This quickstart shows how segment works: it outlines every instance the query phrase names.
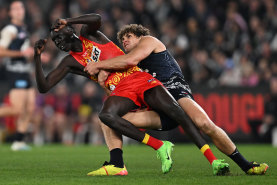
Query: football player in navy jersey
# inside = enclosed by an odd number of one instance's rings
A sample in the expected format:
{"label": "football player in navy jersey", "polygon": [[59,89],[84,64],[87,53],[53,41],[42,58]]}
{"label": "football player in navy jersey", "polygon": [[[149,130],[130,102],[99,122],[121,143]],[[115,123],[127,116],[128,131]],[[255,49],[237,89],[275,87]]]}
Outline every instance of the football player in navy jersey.
{"label": "football player in navy jersey", "polygon": [[33,56],[33,49],[29,46],[28,37],[28,33],[24,24],[25,12],[24,4],[20,1],[17,0],[10,3],[9,10],[9,14],[11,19],[9,24],[4,27],[1,32],[0,47],[0,56],[5,65],[6,69],[6,78],[10,85],[9,98],[10,105],[0,107],[0,117],[13,116],[17,117],[16,124],[16,129],[15,140],[10,148],[13,150],[27,150],[31,148],[24,142],[24,138],[29,125],[30,121],[35,105],[35,90],[32,86],[30,77],[31,67],[31,63],[28,62],[27,58]]}
{"label": "football player in navy jersey", "polygon": [[[114,70],[125,69],[129,67],[138,65],[142,69],[147,71],[164,84],[164,85],[198,128],[210,137],[219,150],[228,156],[241,167],[240,168],[246,173],[252,175],[264,175],[268,168],[268,164],[264,163],[259,164],[255,162],[250,162],[243,157],[234,144],[224,131],[213,123],[205,112],[193,99],[189,86],[185,80],[180,68],[175,60],[161,41],[154,37],[150,36],[149,30],[141,25],[131,24],[123,27],[118,33],[118,40],[123,46],[127,54],[96,63],[89,63],[84,70],[92,75],[97,73],[101,70]],[[209,157],[206,146],[204,146],[199,150],[209,159]],[[213,167],[215,162],[220,164],[222,162],[214,159],[209,161]],[[168,122],[175,122],[169,119]],[[214,172],[215,174],[215,168],[213,168]],[[114,139],[115,141],[115,137],[111,136]]]}

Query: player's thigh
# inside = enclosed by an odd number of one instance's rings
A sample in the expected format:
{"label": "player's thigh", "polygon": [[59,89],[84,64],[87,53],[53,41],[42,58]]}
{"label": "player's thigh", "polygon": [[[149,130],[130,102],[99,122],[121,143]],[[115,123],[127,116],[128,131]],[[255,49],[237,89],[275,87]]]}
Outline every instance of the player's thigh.
{"label": "player's thigh", "polygon": [[158,112],[162,112],[168,115],[168,114],[173,115],[172,113],[180,113],[182,110],[179,106],[175,99],[172,96],[167,90],[165,87],[161,86],[156,86],[144,92],[144,100],[147,104],[150,107],[154,110]]}
{"label": "player's thigh", "polygon": [[105,101],[102,109],[99,115],[100,119],[102,118],[100,117],[104,115],[102,114],[115,114],[121,116],[125,115],[127,113],[132,110],[137,108],[136,104],[130,99],[125,97],[117,96],[109,96],[107,100]]}
{"label": "player's thigh", "polygon": [[26,106],[27,112],[28,114],[32,114],[34,112],[35,106],[36,96],[36,92],[34,88],[31,88],[27,90],[27,95],[26,99],[27,97]]}
{"label": "player's thigh", "polygon": [[22,113],[25,106],[26,101],[26,97],[27,93],[26,89],[12,89],[9,94],[9,97],[11,105],[16,111],[18,111],[19,114]]}
{"label": "player's thigh", "polygon": [[177,101],[182,108],[188,115],[197,126],[201,128],[201,127],[211,125],[209,126],[213,126],[213,122],[210,119],[207,114],[199,104],[198,104],[193,100],[189,98],[182,98]]}
{"label": "player's thigh", "polygon": [[156,112],[152,111],[142,110],[143,111],[131,112],[130,112],[123,116],[123,118],[127,120],[137,127],[138,128],[144,128],[159,129],[163,126],[161,126],[161,121],[159,116]]}

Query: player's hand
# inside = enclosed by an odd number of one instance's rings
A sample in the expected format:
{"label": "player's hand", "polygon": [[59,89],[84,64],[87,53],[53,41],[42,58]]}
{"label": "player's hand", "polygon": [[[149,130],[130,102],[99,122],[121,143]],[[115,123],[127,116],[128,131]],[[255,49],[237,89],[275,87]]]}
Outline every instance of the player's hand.
{"label": "player's hand", "polygon": [[99,85],[103,88],[105,88],[105,82],[107,79],[110,73],[110,72],[104,70],[100,70],[100,72],[98,74],[98,81]]}
{"label": "player's hand", "polygon": [[100,71],[97,67],[97,63],[91,62],[90,61],[84,69],[84,71],[91,75],[97,75],[99,72]]}
{"label": "player's hand", "polygon": [[105,85],[105,82],[107,79],[110,73],[110,72],[104,70],[100,70],[100,72],[98,74],[98,82],[99,84],[104,90],[108,96],[112,93],[111,92]]}
{"label": "player's hand", "polygon": [[66,19],[58,19],[52,24],[51,29],[52,30],[54,30],[56,32],[60,30],[67,25],[67,23]]}
{"label": "player's hand", "polygon": [[42,39],[38,40],[35,44],[34,49],[34,53],[38,55],[39,55],[44,51],[47,40],[48,39]]}

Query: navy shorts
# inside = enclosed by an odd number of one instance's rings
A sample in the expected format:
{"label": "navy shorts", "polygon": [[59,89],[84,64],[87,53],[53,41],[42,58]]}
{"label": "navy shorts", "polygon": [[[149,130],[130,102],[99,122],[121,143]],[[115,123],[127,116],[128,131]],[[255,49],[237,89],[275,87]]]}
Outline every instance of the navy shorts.
{"label": "navy shorts", "polygon": [[193,99],[193,97],[191,91],[191,90],[188,84],[182,77],[174,76],[167,81],[161,81],[163,84],[175,99],[177,101],[182,98],[184,98],[184,97]]}
{"label": "navy shorts", "polygon": [[[194,100],[192,94],[191,95],[191,90],[188,84],[182,77],[174,76],[167,81],[162,81],[163,84],[171,94],[174,98],[177,101],[182,98],[189,98],[193,100]],[[162,126],[162,128],[161,130],[165,131],[173,129],[177,127],[179,125],[176,122],[163,113],[158,113],[160,117]]]}
{"label": "navy shorts", "polygon": [[7,70],[6,75],[7,81],[9,82],[11,90],[12,89],[28,89],[32,87],[33,87],[33,85],[31,81],[30,76],[28,73],[20,73],[8,72]]}

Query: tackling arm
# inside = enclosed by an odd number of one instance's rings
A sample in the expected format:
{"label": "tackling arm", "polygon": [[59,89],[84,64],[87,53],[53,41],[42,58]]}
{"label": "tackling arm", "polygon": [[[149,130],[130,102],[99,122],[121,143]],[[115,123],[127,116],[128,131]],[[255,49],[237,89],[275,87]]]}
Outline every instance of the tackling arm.
{"label": "tackling arm", "polygon": [[104,70],[100,70],[99,74],[98,75],[98,81],[99,85],[103,88],[107,95],[109,96],[111,92],[105,85],[105,81],[106,81],[110,73],[110,72]]}
{"label": "tackling arm", "polygon": [[101,70],[120,70],[129,68],[135,66],[142,60],[149,56],[156,48],[158,43],[156,39],[152,37],[142,37],[137,46],[131,51],[128,54],[101,61],[101,62],[94,63],[90,63],[83,69],[92,75],[96,74]]}

